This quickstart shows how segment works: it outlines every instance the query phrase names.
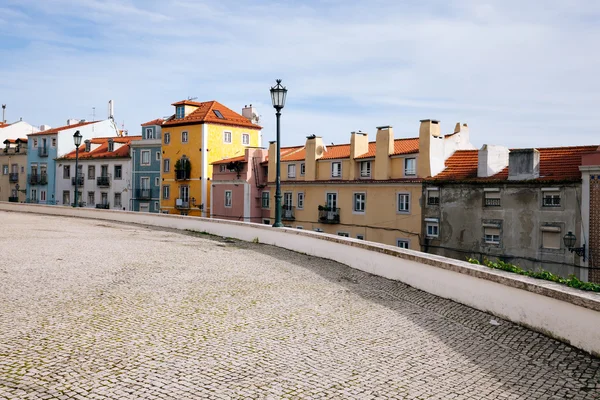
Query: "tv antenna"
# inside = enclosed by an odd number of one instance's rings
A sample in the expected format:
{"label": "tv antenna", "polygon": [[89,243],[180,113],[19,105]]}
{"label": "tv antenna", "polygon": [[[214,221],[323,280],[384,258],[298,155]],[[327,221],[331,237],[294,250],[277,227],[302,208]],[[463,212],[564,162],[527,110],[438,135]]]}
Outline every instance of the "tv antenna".
{"label": "tv antenna", "polygon": [[196,100],[199,98],[197,97],[188,96],[187,100],[192,101]]}

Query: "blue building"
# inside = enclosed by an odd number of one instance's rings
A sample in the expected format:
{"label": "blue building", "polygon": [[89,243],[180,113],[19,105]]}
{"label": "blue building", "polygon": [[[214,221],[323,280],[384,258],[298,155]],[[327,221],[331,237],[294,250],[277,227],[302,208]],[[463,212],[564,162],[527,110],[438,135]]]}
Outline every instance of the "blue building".
{"label": "blue building", "polygon": [[142,139],[131,143],[131,154],[133,166],[132,187],[133,192],[131,209],[135,211],[160,213],[160,197],[162,156],[161,141],[162,136],[161,127],[164,121],[160,118],[152,121],[142,124]]}
{"label": "blue building", "polygon": [[75,148],[73,136],[77,130],[82,136],[83,140],[99,137],[118,137],[118,130],[112,119],[106,120],[89,122],[77,120],[68,120],[65,126],[49,129],[28,135],[26,202],[48,204],[63,204],[63,199],[56,195],[56,174],[57,168],[56,159],[65,155]]}

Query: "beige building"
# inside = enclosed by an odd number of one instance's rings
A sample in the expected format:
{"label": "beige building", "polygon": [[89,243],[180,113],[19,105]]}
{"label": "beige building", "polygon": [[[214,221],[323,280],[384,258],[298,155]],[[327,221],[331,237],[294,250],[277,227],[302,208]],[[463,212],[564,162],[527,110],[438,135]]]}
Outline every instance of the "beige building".
{"label": "beige building", "polygon": [[[452,134],[442,135],[438,120],[422,120],[418,137],[396,139],[391,126],[378,127],[375,141],[369,141],[368,133],[352,132],[349,144],[326,146],[322,138],[313,135],[308,137],[304,146],[283,148],[281,153],[282,221],[286,226],[335,234],[418,250],[421,250],[421,207],[422,179],[443,171],[445,159],[459,149],[473,149],[469,139],[468,127],[459,123]],[[274,142],[269,146],[268,167],[268,185],[261,193],[262,207],[270,209],[270,219],[264,219],[262,223],[273,223],[275,215],[274,204],[276,169],[276,147]]]}
{"label": "beige building", "polygon": [[27,164],[27,138],[21,139],[8,139],[4,140],[4,147],[0,153],[0,166],[2,169],[0,172],[0,201],[8,201],[17,202],[24,201],[27,182],[27,175],[25,171]]}

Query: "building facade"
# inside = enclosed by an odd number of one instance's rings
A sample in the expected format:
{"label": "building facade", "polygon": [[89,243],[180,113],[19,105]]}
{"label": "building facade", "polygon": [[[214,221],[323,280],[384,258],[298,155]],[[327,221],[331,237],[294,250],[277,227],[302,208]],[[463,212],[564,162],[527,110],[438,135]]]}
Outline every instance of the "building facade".
{"label": "building facade", "polygon": [[0,177],[0,201],[20,202],[25,200],[24,192],[25,192],[27,180],[26,178],[27,154],[27,139],[22,138],[20,139],[8,139],[4,140],[4,147],[0,153],[0,166],[2,169]]}
{"label": "building facade", "polygon": [[77,120],[68,120],[65,126],[49,129],[28,135],[27,184],[26,201],[31,203],[54,204],[62,204],[62,192],[58,191],[55,173],[57,169],[56,159],[62,157],[74,149],[73,135],[79,130],[83,140],[99,137],[116,137],[120,134],[112,118],[103,121],[85,122]]}
{"label": "building facade", "polygon": [[161,141],[162,135],[161,128],[163,121],[162,119],[157,119],[152,121],[142,124],[142,133],[141,140],[136,140],[131,143],[131,156],[133,165],[131,210],[135,211],[150,212],[160,212],[161,175],[162,156]]}
{"label": "building facade", "polygon": [[580,169],[582,176],[582,229],[578,236],[581,235],[580,243],[586,244],[586,260],[584,264],[586,268],[583,272],[587,272],[587,277],[590,282],[600,283],[600,147],[595,151],[583,155]]}
{"label": "building facade", "polygon": [[257,120],[252,107],[245,107],[241,115],[215,101],[199,102],[185,100],[173,104],[176,113],[162,123],[162,157],[161,180],[162,184],[160,206],[162,212],[198,216],[209,216],[211,211],[210,196],[210,182],[213,171],[212,163],[219,160],[243,155],[247,147],[260,147],[262,127],[256,124]]}
{"label": "building facade", "polygon": [[[78,171],[75,170],[76,158],[76,152],[74,151],[56,159],[56,190],[57,204],[66,205],[76,205],[80,207],[123,210],[130,210],[131,205],[130,201],[132,190],[132,158],[130,154],[130,143],[141,140],[141,136],[130,136],[132,137],[100,138],[87,139],[79,150]],[[77,203],[75,199],[75,187],[77,183]]]}
{"label": "building facade", "polygon": [[[34,133],[39,132],[39,129],[37,127],[33,126],[26,122],[21,120],[13,123],[4,123],[0,120],[0,142],[4,142],[5,140],[10,139],[24,138],[28,135]],[[47,126],[42,124],[42,128],[50,128]]]}
{"label": "building facade", "polygon": [[582,189],[579,168],[582,155],[598,146],[526,149],[509,149],[499,146],[485,146],[479,150],[458,151],[446,161],[446,170],[424,181],[422,195],[424,200],[422,230],[425,242],[423,250],[430,253],[463,260],[467,258],[502,260],[532,270],[540,268],[565,276],[573,274],[582,279],[587,279],[582,258],[565,248],[563,237],[569,232],[579,233],[582,229],[581,204]]}

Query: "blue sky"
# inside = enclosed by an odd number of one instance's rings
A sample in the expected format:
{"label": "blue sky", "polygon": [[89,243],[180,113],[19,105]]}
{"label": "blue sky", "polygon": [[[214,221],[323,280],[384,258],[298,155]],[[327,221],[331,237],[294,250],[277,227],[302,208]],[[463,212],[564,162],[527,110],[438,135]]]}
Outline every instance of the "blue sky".
{"label": "blue sky", "polygon": [[282,119],[283,145],[302,144],[309,133],[322,136],[327,143],[347,142],[351,131],[362,130],[374,137],[376,125],[393,125],[396,137],[416,137],[420,119],[441,119],[443,132],[451,132],[456,122],[469,123],[472,141],[477,147],[487,143],[519,148],[600,143],[600,53],[596,51],[600,38],[600,3],[596,0],[555,1],[477,0],[438,1],[378,0],[269,1],[133,0],[0,0],[0,102],[7,104],[7,121],[22,118],[34,125],[62,126],[68,118],[91,119],[94,106],[97,118],[106,116],[108,99],[114,99],[116,120],[133,134],[140,132],[140,123],[172,113],[171,103],[191,96],[201,101],[217,100],[239,112],[245,104],[255,104],[261,116],[265,141],[274,139],[274,111],[270,104],[269,89],[279,77],[290,91]]}

